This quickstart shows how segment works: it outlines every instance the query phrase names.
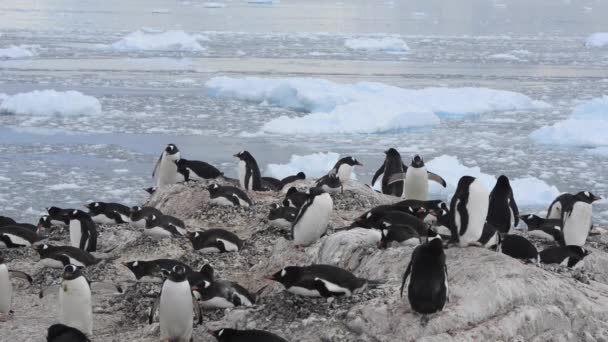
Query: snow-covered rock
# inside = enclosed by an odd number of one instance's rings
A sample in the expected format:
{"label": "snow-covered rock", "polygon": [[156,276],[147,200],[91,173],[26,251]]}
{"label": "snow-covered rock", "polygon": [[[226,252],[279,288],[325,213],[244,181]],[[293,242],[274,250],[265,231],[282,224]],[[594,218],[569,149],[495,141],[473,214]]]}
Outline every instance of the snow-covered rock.
{"label": "snow-covered rock", "polygon": [[83,94],[77,91],[64,91],[66,92],[51,90],[35,90],[35,91],[8,96],[3,99],[0,96],[0,113],[4,113],[18,115],[43,116],[78,116],[101,115],[101,104],[97,98]]}
{"label": "snow-covered rock", "polygon": [[112,49],[120,51],[189,51],[198,52],[206,49],[199,42],[208,40],[207,37],[197,34],[192,35],[180,30],[173,30],[161,32],[155,32],[139,30],[127,35],[118,41],[110,45]]}
{"label": "snow-covered rock", "polygon": [[585,43],[586,47],[603,47],[607,45],[608,45],[608,32],[598,32],[592,34],[586,38]]}
{"label": "snow-covered rock", "polygon": [[12,45],[4,48],[0,48],[0,59],[4,58],[11,59],[21,59],[36,56],[35,46],[23,45],[16,46]]}
{"label": "snow-covered rock", "polygon": [[590,147],[596,147],[608,145],[608,113],[608,96],[603,96],[583,103],[577,106],[568,119],[556,123],[552,125],[543,127],[531,133],[531,137],[538,142],[545,144]]}
{"label": "snow-covered rock", "polygon": [[243,78],[215,77],[205,83],[210,96],[260,102],[266,102],[279,106],[309,112],[307,115],[294,117],[282,116],[265,123],[261,129],[264,133],[281,134],[303,134],[307,135],[394,132],[405,129],[439,124],[441,118],[459,118],[487,113],[514,110],[529,110],[548,107],[546,103],[534,100],[520,93],[484,88],[427,88],[418,90],[401,88],[380,83],[362,82],[351,84],[340,84],[323,79],[309,78],[269,78],[249,77]]}
{"label": "snow-covered rock", "polygon": [[396,54],[404,53],[410,50],[406,43],[402,39],[394,37],[385,37],[381,38],[355,38],[347,39],[344,44],[347,48],[355,50],[374,51],[380,51],[388,53],[398,53]]}

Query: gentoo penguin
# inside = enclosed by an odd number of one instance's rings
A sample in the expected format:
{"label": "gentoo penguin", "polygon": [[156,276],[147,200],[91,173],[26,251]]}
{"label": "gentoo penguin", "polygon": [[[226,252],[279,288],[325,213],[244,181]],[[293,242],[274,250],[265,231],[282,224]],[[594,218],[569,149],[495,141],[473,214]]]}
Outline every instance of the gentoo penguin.
{"label": "gentoo penguin", "polygon": [[241,250],[243,246],[243,241],[237,237],[234,233],[221,229],[210,229],[203,231],[189,232],[187,236],[191,242],[194,249],[203,253],[214,253],[237,252]]}
{"label": "gentoo penguin", "polygon": [[381,230],[385,228],[387,223],[393,225],[406,225],[416,230],[419,236],[426,236],[428,227],[423,221],[416,216],[412,209],[412,213],[407,213],[401,210],[395,210],[395,207],[390,207],[378,206],[364,214],[355,220],[351,227],[371,228]]}
{"label": "gentoo penguin", "polygon": [[324,176],[319,179],[315,182],[315,187],[321,187],[325,192],[330,193],[338,193],[343,191],[343,184],[340,178],[335,174],[331,173]]}
{"label": "gentoo penguin", "polygon": [[258,165],[254,157],[247,151],[241,151],[233,156],[239,159],[238,166],[238,175],[241,188],[248,190],[261,191],[266,190],[262,187],[261,174]]}
{"label": "gentoo penguin", "polygon": [[252,201],[249,198],[245,192],[238,188],[230,186],[221,186],[217,184],[210,184],[207,188],[210,194],[210,198],[209,203],[214,205],[227,206],[236,206],[249,207],[252,205]]}
{"label": "gentoo penguin", "polygon": [[308,199],[308,194],[304,192],[298,191],[296,187],[292,187],[288,189],[288,190],[283,201],[283,205],[289,207],[293,207],[297,209],[301,208],[301,207]]}
{"label": "gentoo penguin", "polygon": [[157,178],[157,183],[156,187],[159,188],[166,185],[176,183],[180,180],[178,174],[177,169],[177,165],[175,162],[181,158],[180,152],[176,145],[172,144],[168,144],[163,151],[160,156],[155,166],[152,176]]}
{"label": "gentoo penguin", "polygon": [[97,249],[97,232],[96,225],[88,214],[80,210],[74,210],[69,213],[68,217],[70,221],[69,225],[70,235],[70,242],[73,247],[79,248],[88,252],[95,252]]}
{"label": "gentoo penguin", "polygon": [[328,227],[331,214],[333,210],[333,202],[330,195],[319,188],[311,188],[309,191],[308,199],[301,207],[293,223],[291,231],[295,246],[307,246],[313,243],[326,233]]}
{"label": "gentoo penguin", "polygon": [[55,206],[46,208],[49,217],[51,221],[51,226],[62,227],[69,227],[69,214],[75,209],[63,209]]}
{"label": "gentoo penguin", "polygon": [[383,282],[364,279],[356,277],[350,272],[335,266],[318,264],[303,267],[293,266],[288,266],[272,275],[265,278],[281,283],[288,292],[301,296],[316,297],[349,296],[363,291],[368,288],[376,288]]}
{"label": "gentoo penguin", "polygon": [[561,241],[561,245],[572,245],[583,246],[587,239],[590,230],[592,226],[592,203],[602,198],[597,196],[587,191],[580,192],[576,195],[563,195],[558,197],[561,208],[562,232],[563,241]]}
{"label": "gentoo penguin", "polygon": [[487,220],[490,223],[501,233],[509,233],[510,229],[517,226],[519,222],[519,211],[513,195],[513,192],[509,180],[506,176],[501,175],[498,179],[494,188],[490,193]]}
{"label": "gentoo penguin", "polygon": [[501,236],[501,240],[498,244],[497,248],[497,252],[505,254],[512,257],[512,258],[519,259],[525,262],[530,262],[536,264],[540,262],[539,255],[537,250],[535,246],[528,240],[523,236],[511,234]]}
{"label": "gentoo penguin", "polygon": [[162,281],[164,275],[163,271],[170,272],[174,266],[180,266],[185,268],[188,275],[194,271],[189,266],[179,261],[170,259],[155,259],[150,261],[137,260],[123,263],[134,275],[138,282],[158,282]]}
{"label": "gentoo penguin", "polygon": [[[403,277],[400,293],[402,297],[404,288],[407,287],[408,295],[408,299],[413,310],[422,314],[431,314],[438,311],[442,311],[446,303],[449,302],[449,291],[447,265],[441,237],[434,230],[428,230],[427,241],[423,244],[415,248]],[[410,277],[408,284],[406,286],[406,280]]]}
{"label": "gentoo penguin", "polygon": [[280,181],[281,183],[281,189],[285,188],[292,185],[292,183],[297,182],[297,181],[306,179],[306,176],[304,172],[300,172],[295,175],[289,176],[284,178]]}
{"label": "gentoo penguin", "polygon": [[82,275],[81,268],[71,264],[64,267],[61,285],[59,292],[60,314],[60,323],[77,329],[89,336],[92,334],[93,322],[93,318],[90,285],[86,278]]}
{"label": "gentoo penguin", "polygon": [[588,203],[593,203],[593,202],[601,199],[601,197],[595,195],[588,191],[581,191],[575,195],[568,193],[563,193],[558,196],[550,205],[547,211],[547,219],[562,219],[562,210],[565,201],[570,201],[574,197],[581,201]]}
{"label": "gentoo penguin", "polygon": [[[406,168],[402,161],[401,156],[397,150],[391,147],[389,150],[385,151],[386,157],[384,163],[376,172],[372,180],[372,186],[375,184],[376,180],[381,179],[382,189],[382,193],[393,196],[402,197],[404,193],[404,175],[406,171]],[[393,180],[394,175],[396,177],[402,177],[400,182],[396,180],[390,184],[388,180]]]}
{"label": "gentoo penguin", "polygon": [[157,187],[149,187],[144,189],[142,189],[151,195],[155,193],[157,189]]}
{"label": "gentoo penguin", "polygon": [[160,239],[174,237],[179,237],[184,235],[186,229],[179,227],[165,219],[165,215],[158,216],[152,215],[153,216],[146,220],[146,225],[144,229],[144,235],[150,236],[154,239]]}
{"label": "gentoo penguin", "polygon": [[273,177],[262,177],[262,185],[268,189],[272,190],[273,191],[278,191],[282,189],[282,185],[281,181]]}
{"label": "gentoo penguin", "polygon": [[281,206],[277,204],[272,204],[270,212],[268,218],[268,222],[271,226],[287,230],[290,229],[298,213],[298,209],[291,207]]}
{"label": "gentoo penguin", "polygon": [[482,236],[483,230],[487,215],[489,202],[489,193],[482,183],[476,178],[469,176],[463,176],[458,183],[456,191],[451,201],[449,210],[450,218],[451,242],[457,243],[462,247],[473,245],[479,245],[479,240]]}
{"label": "gentoo penguin", "polygon": [[67,326],[63,324],[54,324],[48,328],[47,337],[47,342],[91,342],[80,330]]}
{"label": "gentoo penguin", "polygon": [[208,332],[216,338],[218,342],[286,342],[288,341],[272,333],[266,331],[260,330],[240,330],[225,328],[217,330]]}
{"label": "gentoo penguin", "polygon": [[17,223],[16,221],[9,217],[4,216],[0,216],[0,227],[9,225],[13,225]]}
{"label": "gentoo penguin", "polygon": [[40,254],[41,263],[45,266],[53,268],[63,268],[68,265],[71,264],[81,267],[87,267],[98,263],[102,260],[94,257],[94,256],[87,252],[78,248],[70,246],[54,246],[46,244],[35,245],[34,249]]}
{"label": "gentoo penguin", "polygon": [[160,216],[164,215],[159,210],[153,207],[146,206],[140,207],[142,206],[134,206],[130,208],[129,217],[129,221],[132,227],[141,229],[145,228],[147,219],[151,219],[153,215]]}
{"label": "gentoo penguin", "polygon": [[394,224],[384,221],[381,224],[382,227],[381,232],[381,240],[379,246],[380,248],[384,248],[403,245],[416,246],[420,244],[420,236],[417,230],[409,225],[405,224]]}
{"label": "gentoo penguin", "polygon": [[356,159],[351,156],[347,156],[338,160],[332,169],[327,173],[330,174],[337,175],[343,185],[351,179],[352,169],[355,166],[362,166],[362,164]]}
{"label": "gentoo penguin", "polygon": [[198,325],[202,324],[202,317],[199,305],[193,295],[187,277],[187,271],[184,267],[177,265],[169,272],[165,272],[167,277],[163,284],[159,297],[150,311],[149,322],[151,324],[158,305],[159,308],[161,341],[175,341],[186,342],[191,341],[191,337],[193,328],[193,312],[195,309],[198,319]]}
{"label": "gentoo penguin", "polygon": [[196,281],[190,283],[193,293],[200,303],[203,308],[214,309],[221,309],[230,308],[238,306],[245,306],[249,307],[255,305],[255,296],[251,294],[242,286],[235,282],[219,280],[214,279],[213,274],[214,270],[210,265],[205,264],[199,273],[205,274]]}
{"label": "gentoo penguin", "polygon": [[[446,184],[445,180],[439,176],[427,170],[423,160],[419,155],[415,155],[410,166],[405,168],[404,192],[403,197],[406,199],[412,199],[424,201],[427,200],[428,192],[428,181],[431,180],[435,181],[440,184],[445,188]],[[396,178],[396,175],[392,176]]]}
{"label": "gentoo penguin", "polygon": [[5,226],[0,228],[0,247],[8,248],[29,247],[37,241],[39,240],[38,234],[30,229],[19,226]]}
{"label": "gentoo penguin", "polygon": [[11,312],[12,302],[12,291],[11,274],[16,278],[20,278],[25,280],[32,284],[32,278],[27,274],[23,272],[14,270],[9,270],[5,263],[4,258],[0,251],[0,322],[7,320],[8,316]]}
{"label": "gentoo penguin", "polygon": [[589,253],[585,248],[578,246],[560,246],[558,247],[550,247],[544,250],[539,253],[540,258],[540,262],[546,264],[558,264],[572,268],[578,268],[583,266],[583,260]]}
{"label": "gentoo penguin", "polygon": [[217,168],[203,161],[187,160],[182,158],[174,162],[177,164],[178,169],[181,168],[188,170],[189,180],[198,181],[210,179],[214,179],[224,174],[217,169]]}
{"label": "gentoo penguin", "polygon": [[130,210],[127,206],[117,203],[93,202],[86,205],[85,206],[89,211],[91,218],[95,223],[100,224],[112,225],[125,223],[129,222],[129,218]]}
{"label": "gentoo penguin", "polygon": [[542,218],[536,215],[530,214],[526,215],[520,215],[520,218],[525,222],[527,226],[528,234],[537,237],[545,239],[551,241],[556,241],[559,243],[563,243],[562,233],[562,229],[561,227],[562,223],[561,219],[548,219]]}
{"label": "gentoo penguin", "polygon": [[487,221],[484,225],[482,234],[478,241],[480,246],[491,249],[496,250],[497,247],[501,240],[501,234],[495,226],[488,222]]}

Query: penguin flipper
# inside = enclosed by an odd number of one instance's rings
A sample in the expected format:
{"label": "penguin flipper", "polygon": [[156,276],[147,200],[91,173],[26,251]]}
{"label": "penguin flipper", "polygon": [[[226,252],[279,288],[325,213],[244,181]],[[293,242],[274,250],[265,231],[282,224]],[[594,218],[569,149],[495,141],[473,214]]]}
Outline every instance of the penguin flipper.
{"label": "penguin flipper", "polygon": [[228,199],[236,206],[240,206],[240,202],[238,196],[234,194],[232,194]]}
{"label": "penguin flipper", "polygon": [[447,184],[445,180],[440,176],[436,174],[429,171],[427,171],[428,177],[428,179],[436,182],[443,186],[445,189],[447,186]]}
{"label": "penguin flipper", "polygon": [[513,213],[514,219],[514,225],[515,227],[518,226],[519,222],[519,212],[518,207],[516,203],[512,192],[511,192],[509,205]]}
{"label": "penguin flipper", "polygon": [[157,161],[153,170],[152,177],[154,178],[161,162],[164,151],[163,153],[162,151]]}
{"label": "penguin flipper", "polygon": [[[156,299],[155,299],[151,308],[150,309],[148,317],[148,323],[151,324],[153,323],[156,312],[160,304],[160,292],[159,294]],[[162,294],[162,289],[161,292]]]}
{"label": "penguin flipper", "polygon": [[403,292],[405,285],[406,280],[410,274],[412,266],[412,262],[414,258],[417,254],[418,248],[416,248],[412,254],[410,261],[408,264],[407,268],[403,276],[402,283],[400,290],[400,297],[403,297]]}
{"label": "penguin flipper", "polygon": [[391,175],[388,178],[387,185],[390,185],[398,182],[402,182],[405,181],[406,175],[406,173],[404,172],[402,173],[395,173]]}
{"label": "penguin flipper", "polygon": [[373,177],[371,183],[371,187],[374,187],[374,185],[380,176],[381,175],[384,173],[385,166],[384,162],[376,172]]}
{"label": "penguin flipper", "polygon": [[318,291],[321,296],[327,298],[327,297],[331,297],[335,295],[341,295],[339,294],[333,293],[326,288],[325,284],[322,280],[318,279],[315,279],[314,282],[315,289]]}
{"label": "penguin flipper", "polygon": [[[202,325],[202,313],[201,308],[196,298],[192,292],[192,301],[195,314],[195,318],[197,319],[197,323],[198,325]],[[159,298],[160,300],[160,295]]]}
{"label": "penguin flipper", "polygon": [[9,270],[9,274],[10,273],[16,278],[20,278],[25,280],[29,282],[30,286],[33,282],[33,280],[31,276],[26,273],[22,271],[14,270]]}

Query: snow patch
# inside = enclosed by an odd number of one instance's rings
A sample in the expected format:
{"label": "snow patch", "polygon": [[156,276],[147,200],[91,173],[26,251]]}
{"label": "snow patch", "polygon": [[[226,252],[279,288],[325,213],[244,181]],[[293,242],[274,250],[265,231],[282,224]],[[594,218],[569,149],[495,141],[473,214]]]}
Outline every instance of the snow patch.
{"label": "snow patch", "polygon": [[608,32],[598,32],[592,34],[586,38],[585,42],[585,46],[588,47],[603,47],[607,45],[608,45]]}
{"label": "snow patch", "polygon": [[247,3],[256,4],[276,4],[280,3],[280,0],[246,0]]}
{"label": "snow patch", "polygon": [[48,186],[48,189],[51,190],[59,191],[62,190],[74,190],[82,188],[79,185],[71,183],[60,183],[62,184],[57,184]]}
{"label": "snow patch", "polygon": [[605,96],[584,102],[576,107],[568,119],[558,122],[550,126],[545,126],[531,133],[531,137],[538,142],[545,144],[588,147],[608,146],[608,114],[608,96]]}
{"label": "snow patch", "polygon": [[410,50],[407,45],[402,39],[394,37],[385,37],[383,38],[357,38],[347,39],[345,42],[345,46],[349,48],[354,50],[375,51],[380,51],[388,53],[404,53]]}
{"label": "snow patch", "polygon": [[203,2],[203,7],[208,8],[223,8],[227,7],[227,5],[223,3],[213,2],[205,2],[204,4]]}
{"label": "snow patch", "polygon": [[183,51],[202,51],[206,49],[199,42],[210,40],[206,37],[198,34],[192,35],[180,30],[174,30],[162,32],[154,32],[150,30],[139,30],[129,34],[111,45],[114,50],[123,51],[166,51],[170,50]]}
{"label": "snow patch", "polygon": [[326,175],[329,170],[331,170],[340,157],[339,153],[329,152],[320,152],[307,155],[292,155],[288,163],[284,164],[268,164],[266,170],[267,175],[280,179],[288,176],[297,174],[299,172],[304,172],[307,178],[318,178]]}
{"label": "snow patch", "polygon": [[500,53],[498,54],[493,54],[489,56],[488,55],[488,59],[494,60],[507,61],[519,62],[526,61],[512,54],[506,53]]}
{"label": "snow patch", "polygon": [[0,48],[0,58],[15,59],[29,58],[30,57],[36,56],[35,46],[29,45],[22,45],[16,46],[12,45],[5,48]]}
{"label": "snow patch", "polygon": [[85,95],[77,91],[56,91],[52,90],[37,90],[26,93],[21,93],[4,98],[0,105],[0,113],[8,114],[38,116],[70,116],[101,115],[101,105],[98,99],[91,96]]}
{"label": "snow patch", "polygon": [[265,78],[251,77],[243,78],[215,77],[205,83],[209,95],[214,97],[231,98],[262,103],[267,103],[309,113],[303,116],[294,117],[282,116],[265,123],[261,129],[262,133],[285,134],[289,135],[300,134],[314,135],[323,134],[374,133],[395,132],[405,129],[439,124],[441,118],[459,118],[491,112],[545,108],[549,105],[541,101],[535,101],[521,93],[483,88],[427,88],[418,90],[401,88],[380,83],[362,82],[351,84],[339,84],[324,79],[310,78]]}

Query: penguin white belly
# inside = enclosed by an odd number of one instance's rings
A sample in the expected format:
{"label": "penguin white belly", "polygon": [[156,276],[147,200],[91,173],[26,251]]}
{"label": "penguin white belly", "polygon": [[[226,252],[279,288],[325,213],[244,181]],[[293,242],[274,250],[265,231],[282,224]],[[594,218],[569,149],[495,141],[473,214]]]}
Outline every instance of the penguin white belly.
{"label": "penguin white belly", "polygon": [[244,161],[240,160],[239,159],[238,166],[238,175],[240,184],[242,189],[247,189],[247,186],[245,182],[246,172],[246,164]]}
{"label": "penguin white belly", "polygon": [[163,341],[167,339],[182,341],[186,342],[190,340],[193,328],[193,307],[191,291],[188,281],[184,281],[177,283],[170,280],[166,280],[163,286],[161,294],[159,311],[160,315],[160,322],[161,338]]}
{"label": "penguin white belly", "polygon": [[[3,235],[8,237],[10,240],[12,244],[23,246],[30,247],[31,245],[30,241],[23,238],[17,235],[16,235],[9,233],[3,233]],[[4,246],[5,247],[6,247],[5,243]]]}
{"label": "penguin white belly", "polygon": [[549,212],[547,218],[550,219],[561,219],[562,205],[559,201],[555,203],[550,207]]}
{"label": "penguin white belly", "polygon": [[142,218],[142,219],[136,221],[130,220],[130,225],[134,228],[138,229],[142,229],[145,228],[146,222],[146,220]]}
{"label": "penguin white belly", "polygon": [[237,196],[236,197],[238,200],[240,206],[244,207],[248,207],[250,206],[248,202],[244,200]]}
{"label": "penguin white belly", "polygon": [[294,294],[302,296],[311,297],[321,297],[320,293],[316,290],[311,290],[306,288],[295,286],[293,286],[289,288],[288,287],[287,291]]}
{"label": "penguin white belly", "polygon": [[110,218],[104,214],[99,214],[91,217],[94,222],[98,224],[100,224],[111,225],[116,224],[115,220]]}
{"label": "penguin white belly", "polygon": [[477,243],[481,236],[487,215],[489,203],[489,193],[485,187],[481,184],[479,180],[475,180],[469,187],[469,195],[466,207],[468,215],[468,225],[464,234],[460,236],[460,246],[465,247]]}
{"label": "penguin white belly", "polygon": [[177,182],[178,174],[177,169],[177,165],[171,158],[167,157],[163,157],[159,166],[159,171],[157,181],[157,189],[165,185],[175,184]]}
{"label": "penguin white belly", "polygon": [[155,227],[151,228],[148,228],[144,230],[144,234],[149,236],[155,239],[161,239],[170,237],[173,235],[168,231],[166,230],[161,227]]}
{"label": "penguin white belly", "polygon": [[320,278],[315,278],[315,280],[320,281],[322,282],[327,290],[333,293],[342,293],[346,296],[351,296],[352,292],[347,288],[342,287],[338,285],[325,280]]}
{"label": "penguin white belly", "polygon": [[230,241],[223,239],[218,238],[217,241],[221,241],[224,245],[225,250],[228,252],[237,252],[238,250],[238,246]]}
{"label": "penguin white belly", "polygon": [[337,172],[338,177],[342,183],[343,184],[347,183],[350,180],[351,176],[352,166],[347,164],[341,164]]}
{"label": "penguin white belly", "polygon": [[575,203],[569,215],[564,217],[563,232],[566,245],[572,245],[583,246],[587,239],[592,220],[592,205],[580,201]]}
{"label": "penguin white belly", "polygon": [[232,308],[236,306],[233,303],[222,297],[215,297],[208,300],[200,302],[202,307],[205,308],[212,309],[221,308],[219,309]]}
{"label": "penguin white belly", "polygon": [[235,295],[239,297],[242,306],[250,307],[253,306],[253,303],[245,296],[239,293],[235,293]]}
{"label": "penguin white belly", "polygon": [[213,198],[209,200],[209,203],[212,204],[222,206],[234,206],[234,203],[232,202],[228,199],[225,197],[221,196],[219,197]]}
{"label": "penguin white belly", "polygon": [[12,285],[10,280],[8,268],[5,264],[0,264],[0,314],[7,314],[10,312],[12,299]]}
{"label": "penguin white belly", "polygon": [[60,288],[59,298],[60,302],[60,322],[68,326],[76,328],[86,334],[91,335],[93,322],[92,317],[92,306],[90,289],[85,277],[79,277],[72,280],[64,280]]}
{"label": "penguin white belly", "polygon": [[70,220],[70,224],[69,228],[70,232],[70,242],[71,246],[78,248],[80,248],[80,243],[82,235],[81,226],[81,224],[79,220]]}
{"label": "penguin white belly", "polygon": [[425,167],[418,168],[408,167],[406,174],[406,178],[404,184],[404,199],[411,199],[425,201],[427,200],[428,190],[428,176],[427,171]]}
{"label": "penguin white belly", "polygon": [[329,194],[325,193],[324,194],[316,196],[313,202],[295,225],[293,229],[294,244],[296,245],[307,246],[313,243],[321,237],[327,230],[331,213],[333,209],[333,202]]}

